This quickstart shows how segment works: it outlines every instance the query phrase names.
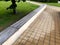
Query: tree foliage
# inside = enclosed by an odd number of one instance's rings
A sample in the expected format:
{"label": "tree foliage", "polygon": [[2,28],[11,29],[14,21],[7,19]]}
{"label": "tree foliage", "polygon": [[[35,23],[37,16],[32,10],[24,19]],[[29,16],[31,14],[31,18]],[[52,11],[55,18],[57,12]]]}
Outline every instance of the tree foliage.
{"label": "tree foliage", "polygon": [[58,2],[58,0],[30,0],[33,1],[44,2]]}

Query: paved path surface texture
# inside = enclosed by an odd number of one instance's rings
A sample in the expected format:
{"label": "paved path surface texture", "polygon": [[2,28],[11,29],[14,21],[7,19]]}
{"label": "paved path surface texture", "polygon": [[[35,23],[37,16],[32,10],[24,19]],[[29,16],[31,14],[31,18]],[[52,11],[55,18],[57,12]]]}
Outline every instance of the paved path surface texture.
{"label": "paved path surface texture", "polygon": [[16,41],[13,45],[60,45],[60,12],[53,9],[49,7],[47,7],[35,20],[26,30]]}

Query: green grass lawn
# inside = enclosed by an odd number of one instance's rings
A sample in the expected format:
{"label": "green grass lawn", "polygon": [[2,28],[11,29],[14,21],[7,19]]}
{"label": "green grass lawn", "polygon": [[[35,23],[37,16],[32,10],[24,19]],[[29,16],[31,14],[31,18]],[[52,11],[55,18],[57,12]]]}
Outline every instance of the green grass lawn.
{"label": "green grass lawn", "polygon": [[10,1],[8,2],[0,1],[0,31],[1,31],[12,24],[20,19],[32,11],[38,7],[40,6],[32,4],[31,3],[23,2],[25,3],[21,2],[17,3],[17,8],[16,11],[17,9],[17,14],[13,15],[12,12],[12,10],[6,10],[7,6],[8,8],[10,4],[11,6],[11,2]]}

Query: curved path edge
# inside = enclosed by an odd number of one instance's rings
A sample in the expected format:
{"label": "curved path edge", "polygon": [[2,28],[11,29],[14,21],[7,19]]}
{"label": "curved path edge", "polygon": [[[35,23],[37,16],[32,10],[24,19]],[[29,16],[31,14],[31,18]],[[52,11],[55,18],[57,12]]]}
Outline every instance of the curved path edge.
{"label": "curved path edge", "polygon": [[[0,33],[0,45],[12,45],[17,39],[25,30],[26,29],[27,29],[30,24],[38,17],[40,13],[42,13],[47,6],[48,5],[41,5],[40,7],[33,11],[23,18],[9,27],[4,30],[4,31]],[[21,30],[22,30],[22,31],[21,32]]]}

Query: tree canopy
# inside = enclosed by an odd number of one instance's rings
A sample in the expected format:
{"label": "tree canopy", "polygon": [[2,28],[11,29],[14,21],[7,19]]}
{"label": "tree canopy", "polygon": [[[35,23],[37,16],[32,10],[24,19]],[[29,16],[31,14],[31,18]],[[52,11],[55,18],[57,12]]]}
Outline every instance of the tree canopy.
{"label": "tree canopy", "polygon": [[33,1],[44,2],[58,2],[58,0],[30,0]]}

